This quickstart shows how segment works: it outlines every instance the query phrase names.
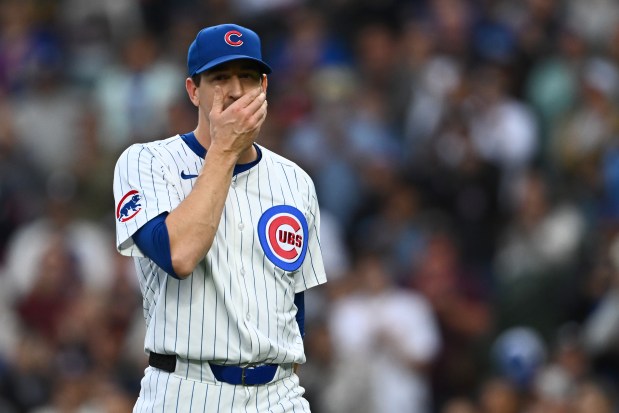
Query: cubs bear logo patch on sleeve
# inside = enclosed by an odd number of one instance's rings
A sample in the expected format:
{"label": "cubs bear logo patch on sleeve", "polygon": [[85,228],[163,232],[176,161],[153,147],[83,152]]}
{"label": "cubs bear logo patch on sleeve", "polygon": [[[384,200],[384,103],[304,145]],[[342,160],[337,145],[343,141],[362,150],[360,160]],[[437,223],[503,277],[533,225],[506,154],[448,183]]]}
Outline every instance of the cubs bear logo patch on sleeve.
{"label": "cubs bear logo patch on sleeve", "polygon": [[116,217],[119,222],[126,222],[130,220],[136,216],[142,209],[142,205],[140,203],[142,196],[138,191],[134,189],[126,193],[120,200],[117,205],[116,210]]}

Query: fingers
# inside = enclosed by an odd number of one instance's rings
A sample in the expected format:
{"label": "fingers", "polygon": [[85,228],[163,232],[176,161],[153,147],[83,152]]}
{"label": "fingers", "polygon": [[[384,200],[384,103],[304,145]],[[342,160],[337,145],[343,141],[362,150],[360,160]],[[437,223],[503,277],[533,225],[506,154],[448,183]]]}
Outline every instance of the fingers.
{"label": "fingers", "polygon": [[264,92],[260,92],[246,107],[247,112],[252,113],[254,113],[260,110],[267,101],[266,100],[266,95]]}
{"label": "fingers", "polygon": [[259,120],[266,115],[266,110],[267,102],[265,93],[258,90],[253,90],[243,96],[223,111],[236,117],[240,121],[244,119],[245,120],[252,124]]}
{"label": "fingers", "polygon": [[222,88],[219,86],[215,86],[214,94],[213,103],[211,110],[212,114],[220,114],[223,110],[224,104],[224,100]]}
{"label": "fingers", "polygon": [[[255,103],[257,99],[262,100],[266,99],[266,95],[258,87],[246,93],[228,107],[232,110],[243,110]],[[255,109],[260,106],[261,102],[256,107],[254,104],[253,108],[250,108],[249,111],[257,110]]]}
{"label": "fingers", "polygon": [[267,97],[265,95],[261,88],[256,88],[251,90],[239,99],[239,103],[241,107],[247,107],[249,106],[258,99],[262,96],[265,98]]}
{"label": "fingers", "polygon": [[264,121],[266,117],[267,113],[268,102],[264,99],[259,107],[254,114],[255,120],[255,122],[259,125],[261,125]]}

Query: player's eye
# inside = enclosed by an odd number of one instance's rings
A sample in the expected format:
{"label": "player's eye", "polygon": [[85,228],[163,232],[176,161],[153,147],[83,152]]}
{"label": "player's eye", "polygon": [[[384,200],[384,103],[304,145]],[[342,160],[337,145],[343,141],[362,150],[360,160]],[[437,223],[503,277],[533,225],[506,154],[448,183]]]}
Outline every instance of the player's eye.
{"label": "player's eye", "polygon": [[229,77],[228,75],[224,74],[218,74],[212,77],[212,81],[220,82],[228,79]]}
{"label": "player's eye", "polygon": [[247,72],[240,74],[239,78],[245,79],[254,80],[258,81],[260,78],[260,74],[252,71],[253,72]]}

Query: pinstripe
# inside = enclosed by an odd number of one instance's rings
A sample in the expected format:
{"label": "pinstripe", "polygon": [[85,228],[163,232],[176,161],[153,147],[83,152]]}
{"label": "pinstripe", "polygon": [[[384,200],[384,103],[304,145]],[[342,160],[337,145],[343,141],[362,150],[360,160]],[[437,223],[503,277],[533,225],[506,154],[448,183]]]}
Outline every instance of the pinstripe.
{"label": "pinstripe", "polygon": [[[180,319],[179,318],[180,295],[180,281],[175,280],[175,284],[177,284],[177,289],[176,310],[176,321],[175,325],[176,327],[175,334],[174,351],[176,352],[177,348],[178,336],[178,328]],[[170,282],[170,280],[167,281]]]}
{"label": "pinstripe", "polygon": [[[177,158],[173,156],[172,152],[165,146],[166,147],[161,147],[162,149],[167,151],[173,161],[175,166],[176,166],[177,172],[179,175],[181,171],[181,169],[178,164],[177,159]],[[172,143],[171,141],[170,143]]]}
{"label": "pinstripe", "polygon": [[[192,311],[192,306],[189,306],[189,311],[188,326],[187,331],[188,329],[187,340],[187,354],[189,354],[190,349],[191,337],[191,333]],[[190,277],[190,297],[189,302],[191,303],[193,299],[193,286],[195,277]],[[179,286],[179,290],[180,292],[180,288]],[[204,308],[204,304],[202,307]]]}
{"label": "pinstripe", "polygon": [[[172,202],[171,197],[170,195],[172,191],[170,189],[170,182],[168,179],[164,179],[166,178],[164,173],[163,164],[161,166],[161,171],[163,175],[166,188],[166,193],[168,197],[168,203],[170,211],[172,208]],[[154,149],[153,148],[153,159],[157,159],[154,155],[155,154],[159,155],[160,159],[161,157],[161,152]],[[154,174],[153,176],[153,181],[154,179]],[[177,168],[178,170],[178,165]],[[158,197],[157,200],[159,199]]]}
{"label": "pinstripe", "polygon": [[[251,240],[251,247],[248,254],[243,253],[244,250],[243,245],[246,237],[243,236],[244,231],[241,231],[241,237],[240,242],[241,248],[241,257],[243,257],[243,261],[241,261],[241,268],[244,272],[241,276],[245,290],[245,297],[247,301],[247,312],[250,314],[256,313],[255,321],[258,329],[260,329],[260,307],[258,306],[258,302],[256,290],[256,280],[253,268],[254,256],[254,243],[255,237],[249,237]],[[241,216],[241,222],[245,222],[247,218],[250,223],[249,228],[253,228],[253,220],[250,213],[249,217],[243,217],[242,214],[243,210],[248,211],[252,206],[247,204],[247,208],[243,208],[242,209],[237,190],[235,193],[239,213]],[[259,355],[261,350],[260,339],[251,329],[249,332],[250,350],[254,355],[254,338],[257,345]],[[247,288],[247,278],[251,275],[253,280],[255,301],[251,301],[249,288]],[[247,196],[247,184],[249,180],[248,178],[245,182],[245,193]],[[245,263],[245,259],[249,256],[249,263]],[[247,273],[251,268],[251,274]]]}
{"label": "pinstripe", "polygon": [[164,302],[163,321],[163,348],[166,348],[166,336],[167,338],[166,330],[168,322],[168,316],[167,318],[168,313],[167,308],[167,300],[168,296],[167,279],[165,283],[167,285],[163,294],[164,298]]}
{"label": "pinstripe", "polygon": [[[283,381],[282,379],[282,386],[284,386],[289,394],[291,393],[295,386],[293,385],[292,389],[290,388],[286,385],[286,381],[288,381],[288,379],[284,379]],[[289,400],[292,406],[293,412],[296,412],[295,406],[293,401],[291,400]],[[293,393],[296,395],[298,395],[298,393]]]}
{"label": "pinstripe", "polygon": [[191,396],[190,400],[189,411],[192,411],[193,404],[193,400],[195,388],[196,383],[194,382],[192,382],[192,389]]}
{"label": "pinstripe", "polygon": [[[205,321],[205,312],[206,304],[203,298],[202,309],[202,323],[200,345],[200,360],[203,360],[204,334],[204,329],[206,324]],[[200,366],[200,377],[202,381],[204,377],[202,369],[203,369],[202,363]],[[203,297],[206,296],[206,280],[203,284]],[[206,267],[208,264],[204,261],[205,271],[206,273]],[[189,347],[189,340],[188,342],[188,349]],[[216,327],[215,330],[216,333]]]}
{"label": "pinstripe", "polygon": [[[216,298],[215,305],[215,314],[216,316],[214,322],[214,329],[213,350],[213,354],[217,353],[216,352],[217,334],[217,321],[220,319],[217,316],[219,312],[218,301],[219,295],[216,294],[215,297]],[[211,265],[211,269],[210,273],[212,274],[213,273],[212,268],[212,263]],[[205,305],[206,303],[202,304]]]}
{"label": "pinstripe", "polygon": [[[241,276],[245,289],[245,298],[247,302],[247,307],[246,311],[251,314],[251,306],[249,300],[249,290],[247,287],[247,278],[244,273]],[[237,191],[234,191],[235,196],[237,203],[238,209],[240,216],[240,222],[244,221],[242,214],[242,210],[239,199]],[[241,257],[244,257],[243,250],[243,233],[241,230],[240,241],[239,240],[240,248],[240,253]],[[250,331],[249,335],[250,345],[250,351],[253,355],[253,336]],[[241,261],[241,268],[244,272],[245,265],[244,261]],[[258,346],[260,346],[259,337],[257,340]],[[253,251],[249,253],[253,255]],[[241,351],[238,352],[241,354]]]}
{"label": "pinstripe", "polygon": [[221,404],[221,397],[223,389],[223,386],[219,386],[219,391],[220,389],[219,396],[217,404],[217,412],[221,411],[220,410]]}
{"label": "pinstripe", "polygon": [[[289,394],[290,392],[290,390],[287,385],[286,387],[285,381],[287,380],[282,380],[282,385],[286,390],[287,391],[283,394]],[[290,403],[294,413],[295,410],[294,409],[294,404],[291,400],[287,399],[286,401],[288,401]]]}
{"label": "pinstripe", "polygon": [[277,386],[276,389],[276,393],[278,397],[277,404],[281,406],[282,410],[282,412],[286,412],[286,410],[285,406],[284,406],[282,401],[282,397],[280,393],[280,386]]}
{"label": "pinstripe", "polygon": [[260,398],[259,395],[260,391],[264,388],[258,387],[256,387],[255,404],[255,411],[260,411],[259,408],[259,402]]}
{"label": "pinstripe", "polygon": [[[153,193],[156,193],[155,182],[153,168],[153,162],[155,158],[153,157],[151,157],[150,169],[151,182],[152,180]],[[156,201],[156,209],[159,210],[159,199],[157,196]]]}
{"label": "pinstripe", "polygon": [[[247,407],[248,407],[250,400],[251,402],[251,397],[248,397],[245,403],[244,409],[245,413],[249,413],[247,411]],[[256,399],[257,401],[257,396]],[[252,390],[253,392],[253,389]]]}
{"label": "pinstripe", "polygon": [[[146,381],[146,377],[142,380],[141,387],[140,396],[138,400],[134,406],[132,413],[141,413],[144,411],[148,411],[147,409],[147,405],[150,400],[151,404],[154,399],[152,396],[152,374],[148,376],[148,382]],[[148,389],[149,396],[147,398],[145,389]],[[139,406],[139,412],[137,411]]]}
{"label": "pinstripe", "polygon": [[181,391],[182,383],[184,383],[184,381],[180,381],[179,384],[176,399],[176,406],[175,411],[178,413],[179,402],[181,397]]}
{"label": "pinstripe", "polygon": [[208,401],[209,391],[208,393],[209,387],[206,387],[205,393],[204,396],[203,413],[206,413],[207,399]]}
{"label": "pinstripe", "polygon": [[236,399],[235,397],[237,389],[240,386],[234,386],[233,389],[233,394],[231,400],[232,398],[230,405],[230,411],[231,413],[234,412],[234,403]]}
{"label": "pinstripe", "polygon": [[[269,335],[271,331],[270,317],[267,315],[270,314],[270,307],[269,290],[267,287],[267,279],[266,275],[265,266],[266,257],[263,253],[261,256],[262,271],[261,272],[263,276],[265,298],[264,303],[266,307],[267,318],[267,331]],[[257,169],[258,189],[258,198],[260,209],[261,214],[265,211],[262,203],[262,181],[260,176],[260,172],[262,168],[260,165]],[[269,357],[268,362],[274,361]],[[268,169],[268,163],[264,162],[267,166]],[[251,228],[254,228],[253,223]],[[252,269],[254,268],[252,265]],[[267,176],[268,179],[268,173]]]}
{"label": "pinstripe", "polygon": [[[223,216],[224,222],[224,238],[226,238],[227,232],[227,221],[228,223],[227,214],[227,210],[224,206]],[[231,316],[227,315],[227,338],[226,342],[230,344],[230,317]],[[226,357],[225,362],[229,361],[229,356],[230,346],[226,346]],[[226,250],[226,259],[227,265],[229,262],[229,250]],[[225,290],[223,295],[224,301],[224,306],[226,306],[226,294]],[[232,278],[230,275],[229,279],[230,285],[230,290],[232,287]],[[219,273],[219,268],[218,271]]]}
{"label": "pinstripe", "polygon": [[[157,370],[157,378],[155,386],[155,394],[153,398],[152,397],[152,402],[151,411],[154,412],[154,407],[155,403],[159,396],[159,379],[161,375],[161,371],[159,370]],[[165,394],[164,392],[164,396],[165,398]]]}
{"label": "pinstripe", "polygon": [[163,406],[162,413],[164,413],[165,412],[167,396],[168,385],[170,378],[170,374],[165,375],[167,376],[163,398]]}
{"label": "pinstripe", "polygon": [[[258,304],[258,294],[257,292],[258,288],[256,282],[256,276],[254,266],[250,265],[253,281],[254,289],[254,293],[256,312],[256,322],[258,330],[260,329],[260,307]],[[251,237],[251,257],[250,261],[251,263],[255,262],[254,256],[255,254],[255,237]],[[251,203],[249,199],[248,192],[249,189],[248,186],[249,179],[246,179],[245,193],[247,201],[247,210],[251,210]],[[254,229],[254,220],[250,214],[250,228]],[[257,339],[258,345],[258,354],[261,354],[261,343],[259,338]]]}
{"label": "pinstripe", "polygon": [[271,411],[271,391],[270,393],[271,386],[267,386],[266,388],[267,396],[267,400],[269,411]]}
{"label": "pinstripe", "polygon": [[[288,189],[289,194],[290,192],[290,197],[293,198],[295,197],[292,191],[292,186],[291,188],[290,182],[286,173],[286,171],[283,165],[279,164],[281,165],[282,172],[286,180],[286,186]],[[297,181],[297,185],[298,187],[298,183]]]}

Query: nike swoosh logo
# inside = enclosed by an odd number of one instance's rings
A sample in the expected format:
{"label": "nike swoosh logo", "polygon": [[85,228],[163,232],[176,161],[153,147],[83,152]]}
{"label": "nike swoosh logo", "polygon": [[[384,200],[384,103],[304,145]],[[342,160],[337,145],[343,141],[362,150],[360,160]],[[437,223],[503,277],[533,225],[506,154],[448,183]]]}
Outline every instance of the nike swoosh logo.
{"label": "nike swoosh logo", "polygon": [[190,174],[185,174],[183,170],[180,175],[182,179],[192,179],[198,177],[198,175]]}

